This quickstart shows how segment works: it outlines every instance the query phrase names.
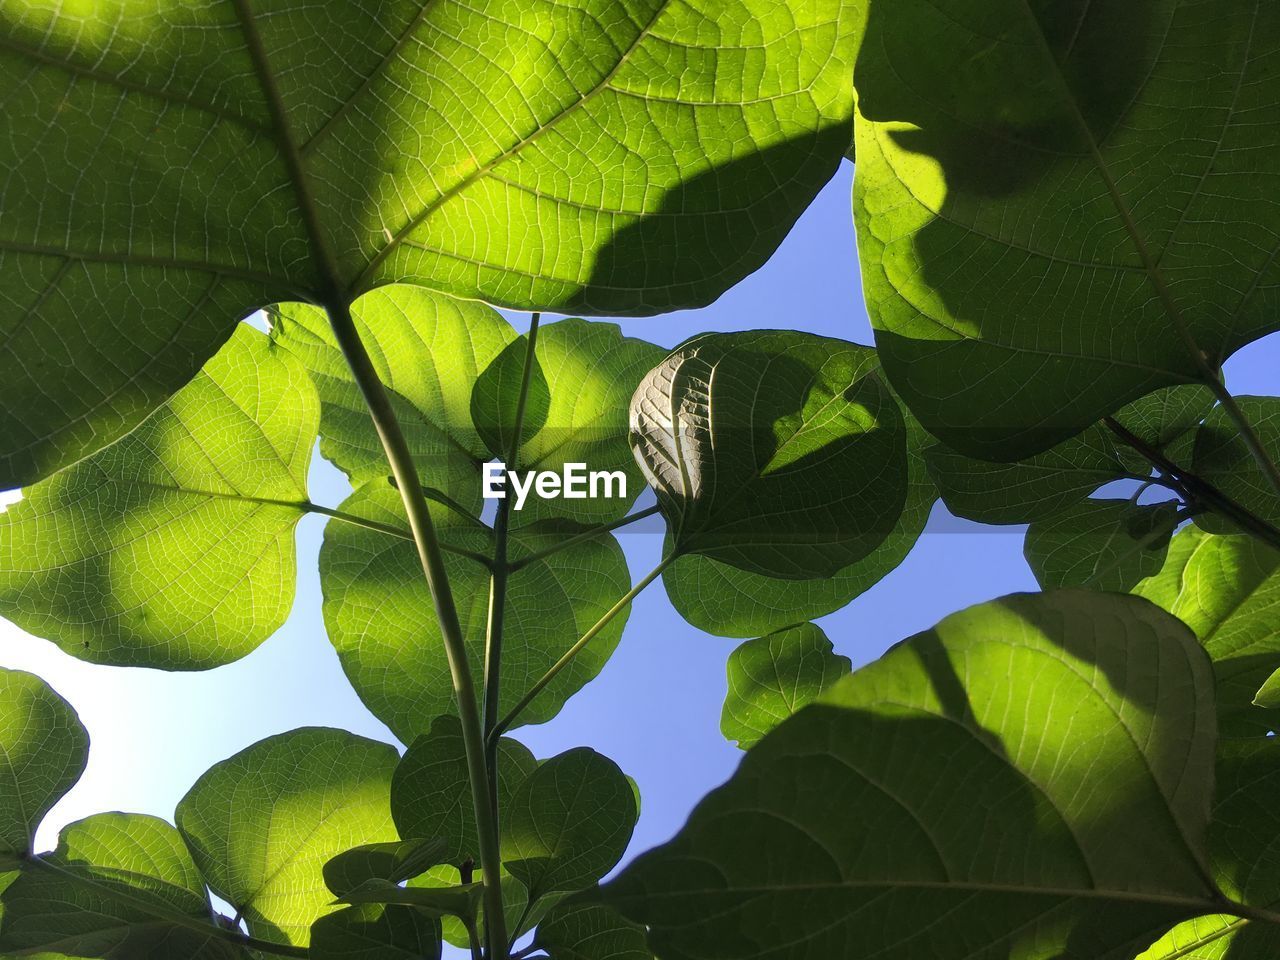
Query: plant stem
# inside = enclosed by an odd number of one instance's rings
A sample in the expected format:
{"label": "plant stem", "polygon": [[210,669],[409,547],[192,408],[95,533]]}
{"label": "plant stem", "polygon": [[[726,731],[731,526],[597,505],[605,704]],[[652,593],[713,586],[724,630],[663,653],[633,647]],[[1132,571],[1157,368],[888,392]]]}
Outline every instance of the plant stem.
{"label": "plant stem", "polygon": [[309,956],[308,948],[289,944],[281,944],[259,939],[239,931],[225,928],[201,918],[192,916],[174,907],[156,902],[150,898],[134,895],[119,884],[104,883],[82,873],[67,869],[40,856],[31,856],[24,859],[24,863],[56,874],[66,881],[117,902],[178,926],[253,950],[284,956],[305,958]]}
{"label": "plant stem", "polygon": [[488,734],[491,742],[496,742],[503,732],[508,729],[519,715],[536,697],[587,645],[597,635],[676,559],[678,554],[673,552],[665,557],[621,598],[538,680],[512,709]]}
{"label": "plant stem", "polygon": [[661,508],[657,504],[614,521],[591,528],[511,563],[508,568],[513,572],[586,540],[592,539],[614,530],[658,513]]}
{"label": "plant stem", "polygon": [[490,957],[506,957],[507,946],[501,887],[501,865],[497,826],[492,815],[485,758],[485,737],[464,639],[444,562],[443,554],[409,448],[384,387],[359,336],[348,306],[340,300],[326,307],[335,337],[359,386],[383,446],[403,502],[435,608],[450,669],[459,714],[478,833],[480,862],[483,871],[486,931]]}
{"label": "plant stem", "polygon": [[[496,824],[500,816],[498,797],[498,740],[489,736],[499,718],[501,660],[507,588],[510,571],[508,565],[510,506],[510,497],[505,497],[498,502],[494,531],[494,553],[491,571],[485,652],[483,695],[484,703],[484,726],[490,807]],[[507,446],[505,468],[510,471],[516,470],[529,388],[536,359],[535,351],[540,318],[540,313],[533,313],[527,338],[526,350],[511,435]]]}
{"label": "plant stem", "polygon": [[1267,453],[1256,430],[1239,405],[1235,398],[1221,381],[1215,377],[1208,385],[1229,417],[1235,425],[1240,436],[1277,496],[1280,496],[1280,469]]}
{"label": "plant stem", "polygon": [[1280,530],[1255,514],[1188,469],[1181,467],[1112,418],[1104,418],[1104,423],[1118,438],[1145,458],[1155,467],[1176,481],[1185,496],[1196,505],[1201,505],[1220,514],[1270,546],[1280,549]]}

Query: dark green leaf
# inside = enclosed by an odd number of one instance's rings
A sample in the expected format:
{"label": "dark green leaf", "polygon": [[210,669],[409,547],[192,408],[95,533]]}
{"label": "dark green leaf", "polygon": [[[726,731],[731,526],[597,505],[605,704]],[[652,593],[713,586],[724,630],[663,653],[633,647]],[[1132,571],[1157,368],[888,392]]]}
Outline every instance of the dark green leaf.
{"label": "dark green leaf", "polygon": [[878,379],[875,353],[868,348],[799,332],[759,331],[746,333],[700,335],[682,346],[644,378],[631,403],[632,444],[667,518],[677,552],[705,555],[744,570],[773,577],[800,579],[831,576],[871,553],[890,535],[902,513],[907,489],[906,429],[894,399]]}
{"label": "dark green leaf", "polygon": [[[970,458],[940,443],[927,450],[929,468],[951,513],[984,523],[1025,523],[1045,520],[1065,514],[1103,484],[1129,476],[1145,477],[1151,473],[1151,464],[1123,444],[1104,423],[1095,423],[1079,434],[1035,455],[1010,463],[996,463]],[[1209,412],[1215,399],[1205,386],[1181,386],[1157,390],[1123,407],[1113,418],[1149,446],[1180,458],[1179,446],[1193,435],[1194,428]],[[1189,457],[1179,461],[1190,466]]]}
{"label": "dark green leaf", "polygon": [[[1272,524],[1280,524],[1280,498],[1241,437],[1239,429],[1222,407],[1216,407],[1197,433],[1194,450],[1193,467],[1195,473],[1243,506]],[[1244,396],[1235,398],[1245,417],[1257,432],[1262,447],[1273,463],[1280,462],[1280,397],[1258,397]],[[1234,533],[1234,528],[1213,514],[1202,514],[1198,522],[1212,533]]]}
{"label": "dark green leaf", "polygon": [[[320,561],[326,627],[347,675],[364,702],[402,741],[410,742],[438,717],[456,712],[452,682],[432,602],[413,543],[336,520],[327,526]],[[606,535],[584,541],[520,569],[509,577],[500,709],[507,710],[630,588],[629,570],[617,540]],[[473,559],[446,554],[446,564],[477,684],[481,677],[490,583],[489,569]],[[554,716],[568,698],[598,673],[621,638],[626,616],[617,616],[520,716],[521,723],[541,723]],[[407,526],[399,493],[383,481],[372,481],[349,499],[342,509],[403,528]],[[442,540],[451,546],[492,553],[491,530],[440,509],[434,513]],[[537,526],[512,532],[511,558],[515,560],[562,541],[562,533]]]}
{"label": "dark green leaf", "polygon": [[629,842],[638,814],[632,784],[612,760],[587,748],[576,748],[541,762],[513,795],[503,821],[502,856],[507,869],[527,887],[531,901],[551,893],[579,891],[600,879],[619,862]]}
{"label": "dark green leaf", "polygon": [[448,842],[440,838],[429,839],[413,839],[362,845],[343,852],[324,864],[323,875],[326,886],[337,896],[342,896],[369,880],[381,880],[396,884],[414,878],[443,861]]}
{"label": "dark green leaf", "polygon": [[270,941],[306,945],[311,923],[330,910],[333,898],[324,885],[322,870],[327,861],[355,845],[395,840],[389,806],[390,781],[397,758],[394,748],[335,729],[305,728],[270,737],[217,764],[203,775],[180,802],[176,813],[177,825],[209,887],[240,912],[253,935]]}
{"label": "dark green leaf", "polygon": [[[1280,744],[1270,738],[1221,741],[1216,768],[1216,796],[1209,838],[1215,876],[1223,893],[1234,901],[1269,912],[1274,919],[1280,900],[1280,860],[1273,843],[1280,830]],[[1139,959],[1144,960],[1270,960],[1280,953],[1280,924],[1220,913],[1190,920],[1175,927]]]}
{"label": "dark green leaf", "polygon": [[1190,527],[1173,538],[1162,570],[1136,586],[1133,591],[1175,614],[1195,632],[1212,660],[1217,682],[1216,696],[1220,731],[1227,736],[1260,735],[1276,727],[1277,716],[1252,704],[1260,687],[1280,665],[1280,627],[1274,613],[1280,601],[1280,554],[1250,536],[1215,536]]}
{"label": "dark green leaf", "polygon": [[727,739],[734,740],[744,750],[753,746],[770,730],[816,698],[827,688],[850,672],[852,663],[848,658],[835,654],[831,642],[820,628],[809,622],[751,640],[739,646],[729,657],[727,666],[728,688],[721,719],[721,729]]}
{"label": "dark green leaf", "polygon": [[1141,580],[1158,572],[1164,562],[1170,540],[1179,522],[1178,504],[1167,502],[1145,505],[1126,500],[1087,499],[1050,518],[1032,523],[1028,529],[1024,549],[1027,561],[1041,586],[1046,589],[1075,586],[1124,592],[1131,589]]}
{"label": "dark green leaf", "polygon": [[654,960],[647,946],[644,929],[628,921],[609,907],[593,904],[574,903],[556,906],[538,926],[534,944],[547,952],[553,960]]}
{"label": "dark green leaf", "polygon": [[850,39],[856,24],[841,0],[739,0],[693,5],[652,0],[566,5],[549,1],[480,7],[409,0],[395,4],[311,3],[256,11],[249,3],[102,2],[14,8],[5,18],[0,84],[7,94],[0,168],[15,172],[5,184],[0,249],[3,350],[0,354],[0,486],[29,483],[123,435],[192,376],[251,309],[289,299],[317,303],[400,280],[506,306],[634,315],[705,304],[763,263],[838,164],[850,140]]}
{"label": "dark green leaf", "polygon": [[1209,812],[1214,744],[1212,674],[1194,636],[1180,623],[1137,597],[1082,591],[1006,597],[953,615],[833,687],[820,701],[790,718],[747,753],[733,779],[701,802],[674,841],[640,857],[604,889],[603,899],[649,929],[650,944],[666,960],[714,956],[765,956],[779,960],[875,955],[882,958],[965,957],[971,960],[1129,959],[1176,921],[1220,905],[1208,878],[1204,838]]}
{"label": "dark green leaf", "polygon": [[438,960],[441,954],[441,940],[439,922],[420,911],[406,907],[369,904],[344,909],[320,918],[312,926],[309,956],[312,960]]}
{"label": "dark green leaf", "polygon": [[109,813],[96,815],[65,827],[56,850],[32,864],[2,893],[3,920],[0,924],[0,950],[5,957],[68,958],[102,958],[106,960],[233,960],[246,957],[239,948],[215,937],[212,910],[202,878],[176,829],[156,818],[134,814]]}
{"label": "dark green leaf", "polygon": [[943,444],[935,444],[925,452],[930,471],[948,508],[953,514],[983,523],[997,524],[1034,522],[1060,516],[1099,487],[1126,474],[1127,469],[1121,453],[1107,429],[1096,423],[1080,434],[1031,457],[1010,463],[995,463],[969,457]]}
{"label": "dark green leaf", "polygon": [[477,882],[446,887],[434,887],[417,885],[403,886],[383,879],[371,879],[340,897],[341,902],[349,904],[396,904],[410,907],[431,917],[452,916],[467,918],[475,918],[481,900],[483,885]]}
{"label": "dark green leaf", "polygon": [[[416,739],[402,758],[393,777],[391,791],[391,810],[399,834],[406,838],[442,838],[445,844],[440,861],[458,867],[468,860],[478,863],[479,847],[464,744],[460,723],[455,717],[447,716],[435,719],[429,733]],[[498,794],[500,810],[506,811],[516,791],[537,766],[537,762],[526,747],[509,737],[499,741]]]}
{"label": "dark green leaf", "polygon": [[821,617],[843,607],[899,565],[915,545],[924,529],[938,494],[926,468],[922,449],[932,440],[909,412],[903,410],[908,446],[908,480],[906,501],[896,527],[874,551],[828,578],[804,580],[779,579],[743,570],[703,555],[691,554],[678,557],[663,574],[663,582],[673,607],[698,629],[720,636],[755,637],[804,620]]}
{"label": "dark green leaf", "polygon": [[44,816],[78,781],[87,764],[90,738],[73,708],[37,676],[26,672],[0,669],[0,767],[0,856],[25,855],[31,852],[35,832]]}
{"label": "dark green leaf", "polygon": [[[533,926],[547,908],[554,905],[555,897],[549,897],[527,910],[528,902],[527,892],[522,884],[504,870],[502,874],[502,890],[506,925],[513,940]],[[422,876],[409,882],[408,889],[427,891],[429,895],[423,897],[422,903],[431,903],[432,891],[441,891],[456,904],[459,885],[459,874],[456,867],[435,867]],[[471,940],[467,925],[459,916],[444,914],[440,917],[444,940],[455,947],[467,948]],[[477,886],[474,904],[475,923],[482,929],[484,924],[484,905]],[[476,869],[473,875],[475,884],[482,884],[483,870]],[[517,930],[517,925],[523,918],[524,924]]]}
{"label": "dark green leaf", "polygon": [[244,657],[283,624],[293,603],[295,568],[294,528],[307,503],[306,476],[319,418],[319,403],[300,363],[273,347],[266,336],[244,325],[198,375],[127,438],[26,491],[25,498],[0,517],[0,612],[26,630],[54,641],[67,653],[96,663],[201,670]]}
{"label": "dark green leaf", "polygon": [[1273,257],[1280,207],[1267,185],[1280,171],[1280,104],[1268,40],[1272,26],[1252,5],[1207,8],[1115,0],[1086,6],[1017,0],[857,0],[861,33],[854,72],[857,95],[855,210],[863,281],[881,355],[890,379],[928,429],[951,447],[973,456],[1012,461],[1046,449],[1157,387],[1207,380],[1231,351],[1280,327],[1280,261]]}
{"label": "dark green leaf", "polygon": [[1157,449],[1165,450],[1192,434],[1198,426],[1213,411],[1216,401],[1213,390],[1201,385],[1184,385],[1157,390],[1128,404],[1115,413],[1114,418],[1122,425],[1145,443]]}

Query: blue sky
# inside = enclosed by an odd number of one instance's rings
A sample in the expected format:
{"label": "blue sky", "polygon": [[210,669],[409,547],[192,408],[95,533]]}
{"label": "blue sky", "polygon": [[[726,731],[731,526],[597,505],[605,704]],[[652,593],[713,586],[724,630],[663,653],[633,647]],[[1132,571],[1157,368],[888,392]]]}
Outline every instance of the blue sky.
{"label": "blue sky", "polygon": [[[209,672],[186,674],[97,666],[70,659],[53,646],[0,620],[0,665],[32,671],[47,679],[77,708],[93,739],[89,768],[82,782],[54,809],[37,838],[41,847],[51,847],[62,824],[105,809],[144,812],[171,818],[177,800],[209,765],[268,735],[306,725],[337,726],[377,739],[393,739],[353,694],[324,635],[315,563],[322,532],[321,517],[307,517],[299,529],[299,590],[286,626],[247,658]],[[637,600],[620,647],[600,677],[575,697],[552,722],[516,732],[540,757],[585,744],[613,757],[640,785],[644,807],[629,856],[670,837],[699,798],[731,773],[741,754],[719,733],[719,715],[725,691],[725,661],[736,642],[710,637],[685,624],[672,609],[658,583]],[[697,331],[791,327],[869,344],[872,337],[860,294],[849,202],[852,167],[847,161],[767,265],[707,309],[623,322],[624,331],[670,347]],[[1018,590],[1036,589],[1022,556],[1021,528],[981,527],[949,517],[939,504],[927,531],[905,563],[852,604],[820,622],[839,650],[858,665],[872,660],[892,644],[962,607]],[[1238,353],[1228,365],[1228,384],[1236,394],[1274,393],[1280,361],[1280,339],[1273,336]],[[657,562],[662,537],[648,529],[620,535],[635,579]],[[318,459],[312,475],[312,498],[321,504],[338,505],[347,491],[342,476]]]}

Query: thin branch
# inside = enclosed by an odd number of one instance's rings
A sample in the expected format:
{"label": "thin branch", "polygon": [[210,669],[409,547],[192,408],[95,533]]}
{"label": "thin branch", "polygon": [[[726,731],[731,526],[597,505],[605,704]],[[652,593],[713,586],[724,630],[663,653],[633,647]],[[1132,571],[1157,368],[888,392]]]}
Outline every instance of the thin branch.
{"label": "thin branch", "polygon": [[654,505],[614,521],[591,528],[573,536],[557,542],[548,547],[521,558],[509,564],[509,571],[514,572],[565,549],[587,540],[592,539],[660,512],[660,506]]}
{"label": "thin branch", "polygon": [[[488,613],[486,630],[483,689],[486,769],[489,777],[490,803],[495,823],[499,821],[498,774],[498,742],[489,736],[499,719],[501,663],[507,590],[510,571],[508,567],[510,498],[505,497],[498,502],[494,531],[494,552],[491,570]],[[535,353],[540,319],[540,313],[533,313],[531,319],[513,424],[506,452],[505,468],[510,471],[516,470],[532,373],[537,362]]]}
{"label": "thin branch", "polygon": [[491,743],[496,742],[503,732],[508,729],[523,711],[536,697],[587,645],[597,635],[676,559],[678,554],[673,552],[665,557],[621,598],[534,684],[524,696],[488,734]]}
{"label": "thin branch", "polygon": [[1105,425],[1121,440],[1167,476],[1175,480],[1182,494],[1190,501],[1192,507],[1204,507],[1220,514],[1270,546],[1280,549],[1280,530],[1250,511],[1210,483],[1189,470],[1176,464],[1160,451],[1138,437],[1113,418],[1104,418]]}

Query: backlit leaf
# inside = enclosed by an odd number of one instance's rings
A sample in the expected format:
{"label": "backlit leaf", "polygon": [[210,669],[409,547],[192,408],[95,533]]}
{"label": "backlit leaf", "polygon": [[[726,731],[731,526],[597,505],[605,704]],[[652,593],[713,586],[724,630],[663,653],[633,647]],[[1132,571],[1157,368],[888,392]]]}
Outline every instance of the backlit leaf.
{"label": "backlit leaf", "polygon": [[[404,743],[427,731],[435,717],[456,713],[452,682],[437,621],[414,543],[337,520],[327,527],[320,562],[326,628],[346,673],[362,700]],[[630,588],[629,572],[617,540],[607,535],[588,539],[520,569],[509,578],[500,704],[507,710]],[[473,559],[446,553],[446,564],[477,684],[481,679],[490,582],[490,569]],[[540,723],[552,718],[571,695],[596,676],[620,640],[626,616],[620,615],[553,681],[520,717],[521,723]],[[399,493],[384,481],[372,481],[345,503],[342,509],[404,529],[407,525]],[[491,530],[441,508],[434,514],[444,544],[492,555]],[[537,525],[512,531],[510,555],[513,561],[563,541],[563,533]]]}
{"label": "backlit leaf", "polygon": [[252,935],[275,942],[306,945],[311,924],[332,909],[333,896],[324,884],[323,866],[335,856],[358,845],[396,840],[389,809],[390,782],[397,758],[394,748],[335,729],[305,728],[270,737],[215,765],[196,782],[177,807],[176,822],[208,886],[242,915]]}
{"label": "backlit leaf", "polygon": [[73,708],[37,676],[26,672],[0,669],[0,839],[0,858],[31,853],[35,832],[44,816],[80,778],[88,760],[89,736]]}
{"label": "backlit leaf", "polygon": [[834,653],[832,643],[815,624],[806,623],[748,641],[736,648],[727,661],[728,688],[721,719],[721,732],[744,750],[751,747],[770,730],[816,698],[835,682],[851,672],[851,660]]}
{"label": "backlit leaf", "polygon": [[0,438],[0,486],[28,484],[125,434],[198,370],[251,309],[287,300],[321,303],[401,280],[520,309],[636,315],[705,304],[762,264],[836,167],[850,140],[852,19],[841,0],[505,1],[477,6],[404,0],[379,5],[314,0],[265,9],[249,3],[32,2],[5,11],[0,76],[7,122],[0,158],[5,175],[0,222]]}
{"label": "backlit leaf", "polygon": [[674,841],[641,856],[603,889],[603,900],[649,928],[650,946],[665,960],[751,955],[781,960],[875,955],[884,959],[964,956],[973,960],[1128,959],[1191,913],[1216,912],[1221,902],[1208,879],[1204,838],[1209,812],[1214,744],[1212,674],[1194,636],[1180,623],[1137,597],[1082,591],[1015,595],[968,609],[898,646],[783,723],[747,753],[732,779],[701,802]]}
{"label": "backlit leaf", "polygon": [[1220,730],[1227,736],[1261,735],[1276,727],[1277,716],[1253,704],[1260,687],[1280,665],[1280,624],[1275,613],[1280,607],[1280,554],[1249,535],[1215,536],[1193,527],[1181,531],[1171,542],[1166,561],[1160,571],[1137,585],[1132,592],[1147,598],[1174,614],[1195,632],[1212,660],[1217,683],[1216,696]]}
{"label": "backlit leaf", "polygon": [[1032,523],[1027,531],[1024,552],[1029,565],[1043,589],[1076,586],[1124,592],[1132,588],[1142,579],[1159,571],[1164,561],[1170,540],[1179,521],[1178,506],[1173,503],[1137,504],[1127,500],[1087,499],[1048,519]]}
{"label": "backlit leaf", "polygon": [[630,840],[638,812],[632,785],[613,761],[587,748],[576,748],[541,762],[512,797],[503,823],[502,856],[507,869],[527,887],[531,901],[552,893],[581,890],[599,880],[620,860]]}
{"label": "backlit leaf", "polygon": [[[476,378],[516,337],[514,329],[495,310],[479,302],[458,300],[408,285],[390,285],[365,294],[352,307],[352,317],[396,412],[423,483],[440,490],[478,513],[481,505],[477,463],[486,455],[469,413],[470,398]],[[354,485],[390,475],[386,457],[363,398],[321,309],[301,303],[282,303],[270,310],[272,340],[300,359],[310,373],[321,399],[321,453],[345,472]]]}
{"label": "backlit leaf", "polygon": [[[419,737],[413,742],[396,768],[391,787],[391,810],[399,835],[406,838],[439,837],[445,842],[440,861],[457,868],[470,859],[475,866],[479,859],[479,846],[464,743],[460,723],[455,717],[445,716],[435,720],[429,733]],[[514,793],[537,766],[537,762],[527,748],[511,738],[501,738],[499,745],[498,788],[499,810],[505,811]]]}
{"label": "backlit leaf", "polygon": [[203,670],[244,657],[283,624],[293,603],[295,570],[294,528],[307,504],[306,476],[320,408],[303,366],[244,324],[198,376],[123,440],[26,491],[24,499],[0,516],[0,612],[24,629],[53,641],[73,656],[100,663]]}
{"label": "backlit leaf", "polygon": [[854,72],[857,95],[855,208],[863,282],[879,349],[890,381],[929,430],[950,446],[972,456],[1011,461],[1047,449],[1156,387],[1211,379],[1233,350],[1280,327],[1280,262],[1273,256],[1280,206],[1269,185],[1280,172],[1280,108],[1272,42],[1275,25],[1252,4],[1206,7],[1175,2],[1067,4],[1013,0],[857,0],[860,34]]}
{"label": "backlit leaf", "polygon": [[63,830],[57,849],[26,868],[0,896],[4,914],[0,926],[0,950],[5,957],[68,958],[101,958],[105,960],[238,960],[248,960],[245,952],[214,935],[212,910],[202,878],[176,829],[158,818],[135,814],[105,813],[73,823]]}

